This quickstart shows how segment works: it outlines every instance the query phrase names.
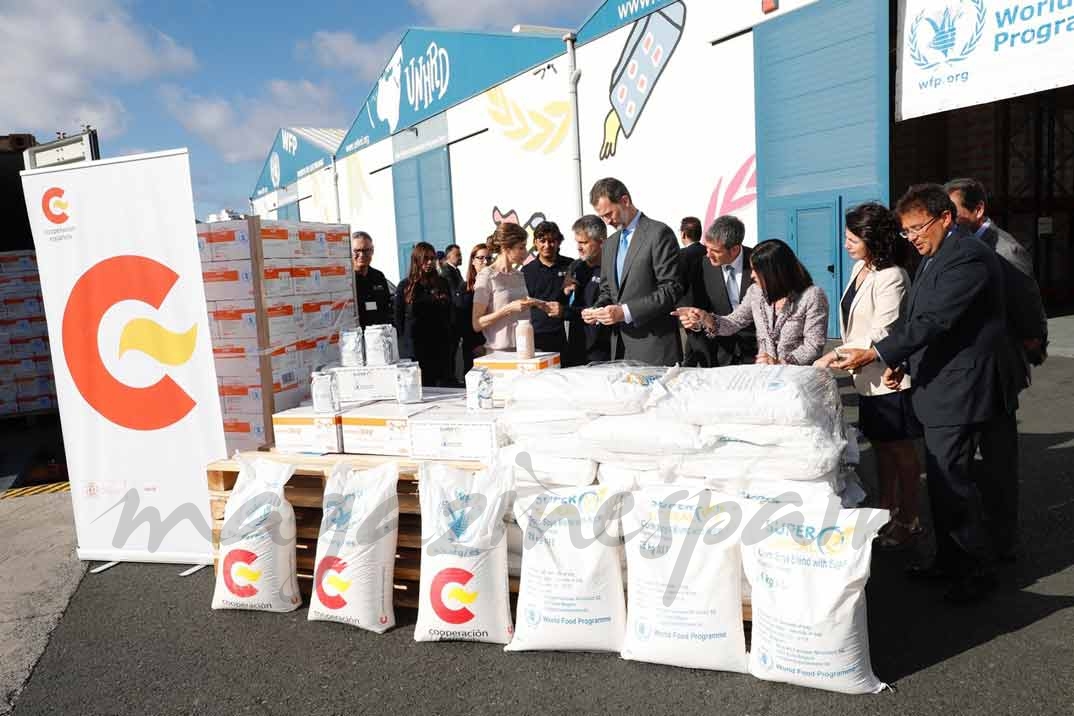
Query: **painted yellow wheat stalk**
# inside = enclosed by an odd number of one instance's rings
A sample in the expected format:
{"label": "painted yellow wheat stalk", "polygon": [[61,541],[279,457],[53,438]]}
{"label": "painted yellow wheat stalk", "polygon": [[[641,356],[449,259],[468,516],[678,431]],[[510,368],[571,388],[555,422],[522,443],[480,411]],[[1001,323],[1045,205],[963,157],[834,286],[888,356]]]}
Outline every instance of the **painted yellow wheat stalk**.
{"label": "painted yellow wheat stalk", "polygon": [[567,135],[570,125],[571,115],[569,103],[564,101],[548,102],[541,110],[526,110],[508,96],[500,87],[487,92],[488,114],[491,120],[499,126],[503,134],[510,139],[522,143],[522,148],[526,151],[533,152],[541,150],[546,154],[554,152],[563,142]]}

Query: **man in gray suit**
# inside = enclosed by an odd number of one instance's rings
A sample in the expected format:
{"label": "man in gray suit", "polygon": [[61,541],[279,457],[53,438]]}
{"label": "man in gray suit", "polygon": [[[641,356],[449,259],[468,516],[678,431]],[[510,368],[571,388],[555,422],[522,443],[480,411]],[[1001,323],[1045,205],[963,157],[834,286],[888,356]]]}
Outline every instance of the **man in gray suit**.
{"label": "man in gray suit", "polygon": [[590,201],[599,217],[617,231],[604,242],[600,291],[594,308],[584,311],[582,318],[586,323],[613,326],[612,357],[650,364],[672,366],[682,361],[678,322],[671,314],[684,291],[677,240],[671,228],[642,214],[634,205],[626,186],[618,179],[606,178],[598,181],[591,190]]}
{"label": "man in gray suit", "polygon": [[[1007,337],[1016,360],[1011,362],[1016,387],[1020,392],[1031,384],[1031,366],[1042,364],[1047,354],[1047,320],[1038,285],[1034,277],[1031,255],[1013,236],[997,227],[986,214],[987,193],[983,184],[975,179],[962,178],[949,181],[944,187],[957,210],[956,220],[961,230],[975,237],[993,250],[1000,259],[1006,296]],[[1019,474],[1017,418],[1014,409],[980,435],[978,442],[984,470],[979,484],[996,555],[1006,561],[1014,561],[1018,544]]]}

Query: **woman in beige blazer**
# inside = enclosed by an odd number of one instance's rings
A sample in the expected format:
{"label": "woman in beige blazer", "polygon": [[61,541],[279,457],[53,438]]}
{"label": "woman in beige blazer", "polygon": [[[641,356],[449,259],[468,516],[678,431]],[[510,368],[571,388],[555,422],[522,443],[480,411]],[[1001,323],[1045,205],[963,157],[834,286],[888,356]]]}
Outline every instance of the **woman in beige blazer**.
{"label": "woman in beige blazer", "polygon": [[[841,300],[840,321],[844,346],[867,349],[887,336],[903,318],[911,280],[903,266],[908,247],[898,233],[899,222],[890,210],[878,203],[866,203],[849,211],[846,217],[845,248],[855,262],[849,282]],[[920,466],[914,442],[922,433],[910,402],[910,378],[906,375],[898,385],[890,388],[883,380],[884,364],[876,361],[852,374],[855,389],[859,394],[859,427],[876,450],[880,489],[879,507],[892,511],[892,520],[881,531],[878,543],[885,547],[901,546],[921,532],[919,517],[919,492]],[[838,349],[820,358],[814,365],[826,369],[838,356]]]}

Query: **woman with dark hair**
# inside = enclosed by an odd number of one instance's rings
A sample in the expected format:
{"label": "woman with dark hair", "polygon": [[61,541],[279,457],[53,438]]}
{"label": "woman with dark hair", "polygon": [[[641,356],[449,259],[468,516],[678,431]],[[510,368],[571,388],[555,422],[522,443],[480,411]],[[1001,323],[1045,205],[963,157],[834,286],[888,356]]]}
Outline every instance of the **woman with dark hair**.
{"label": "woman with dark hair", "polygon": [[487,243],[479,243],[472,248],[469,259],[468,270],[464,281],[454,298],[456,325],[462,337],[463,375],[472,369],[474,358],[480,354],[485,343],[485,337],[482,332],[473,330],[472,315],[474,299],[474,290],[478,273],[486,268],[491,263],[492,259]]}
{"label": "woman with dark hair", "polygon": [[401,357],[416,360],[421,368],[423,386],[454,385],[451,369],[453,303],[449,283],[438,273],[435,248],[427,242],[420,242],[413,247],[407,277],[398,284],[395,296],[395,323],[399,336]]}
{"label": "woman with dark hair", "polygon": [[[905,266],[908,256],[908,244],[899,234],[901,226],[896,215],[880,203],[866,203],[852,209],[846,214],[845,248],[855,263],[841,302],[841,333],[845,347],[868,349],[891,333],[903,319],[910,282]],[[859,427],[876,450],[880,491],[879,507],[890,510],[893,519],[881,530],[877,542],[880,547],[900,547],[922,532],[919,520],[919,484],[921,468],[913,441],[923,434],[910,403],[910,378],[906,375],[896,389],[886,387],[883,380],[884,363],[874,362],[851,372],[855,388],[859,394]],[[817,360],[815,367],[827,368],[841,357],[838,348]]]}
{"label": "woman with dark hair", "polygon": [[704,331],[710,338],[732,335],[751,325],[756,327],[758,350],[756,363],[770,364],[810,365],[822,354],[826,339],[829,305],[823,290],[813,284],[812,278],[787,244],[776,238],[759,243],[752,251],[750,258],[753,281],[737,308],[728,316],[721,316],[693,307],[680,308],[673,312],[688,331]]}

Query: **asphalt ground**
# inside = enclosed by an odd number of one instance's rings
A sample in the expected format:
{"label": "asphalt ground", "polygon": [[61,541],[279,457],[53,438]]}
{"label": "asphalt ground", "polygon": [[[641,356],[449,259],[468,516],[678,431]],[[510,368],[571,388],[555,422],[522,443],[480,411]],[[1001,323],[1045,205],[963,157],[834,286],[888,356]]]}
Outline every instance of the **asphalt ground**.
{"label": "asphalt ground", "polygon": [[179,579],[179,567],[123,564],[82,581],[15,706],[14,714],[229,714],[494,713],[805,714],[1072,714],[1074,705],[1074,360],[1054,357],[1036,373],[1034,386],[1024,394],[1020,413],[1023,545],[1018,562],[1003,568],[1001,589],[987,603],[955,608],[942,602],[943,586],[908,582],[901,573],[916,551],[874,553],[873,572],[867,589],[872,662],[876,674],[896,689],[873,696],[850,696],[761,681],[746,675],[688,670],[621,660],[614,654],[506,653],[494,645],[414,643],[414,612],[400,611],[401,626],[384,636],[330,623],[307,622],[305,608],[286,615],[210,610],[214,575],[208,570]]}

